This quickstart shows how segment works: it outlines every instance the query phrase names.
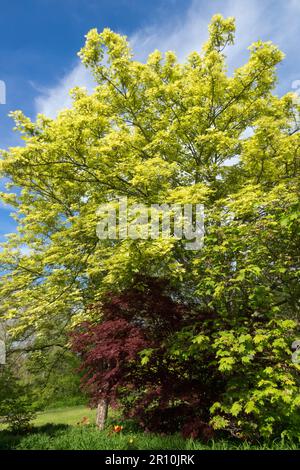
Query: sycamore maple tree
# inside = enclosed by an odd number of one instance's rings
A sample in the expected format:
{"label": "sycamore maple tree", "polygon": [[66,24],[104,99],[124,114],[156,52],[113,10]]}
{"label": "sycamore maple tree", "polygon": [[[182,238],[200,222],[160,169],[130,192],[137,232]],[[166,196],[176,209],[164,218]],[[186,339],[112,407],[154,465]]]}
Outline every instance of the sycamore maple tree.
{"label": "sycamore maple tree", "polygon": [[[170,334],[164,354],[181,362],[183,369],[191,362],[205,363],[205,373],[220,375],[223,382],[217,397],[212,393],[206,404],[207,421],[216,429],[227,429],[236,436],[296,436],[299,417],[299,365],[291,361],[291,344],[299,333],[299,263],[300,259],[299,220],[299,104],[291,92],[281,97],[275,96],[276,67],[284,56],[273,43],[260,41],[251,45],[249,61],[228,75],[224,50],[234,42],[235,20],[215,15],[209,27],[209,37],[201,53],[193,52],[184,63],[179,63],[174,52],[152,52],[145,64],[135,60],[126,38],[106,29],[101,33],[91,30],[79,55],[94,76],[97,86],[90,96],[83,88],[72,89],[73,108],[61,111],[55,120],[39,115],[34,123],[19,111],[12,113],[18,130],[23,134],[24,146],[1,151],[1,175],[9,180],[3,201],[13,206],[19,229],[2,246],[1,258],[0,315],[10,326],[11,339],[27,340],[36,349],[47,350],[67,343],[66,332],[84,321],[101,322],[101,314],[87,306],[103,301],[108,292],[122,292],[132,288],[139,273],[147,273],[148,278],[167,279],[177,299],[191,310],[205,311],[208,316],[200,322],[193,321]],[[96,235],[97,207],[119,196],[127,196],[129,203],[201,203],[205,205],[206,235],[203,250],[186,251],[184,241],[173,238],[150,240],[99,240]],[[196,380],[204,381],[199,368]]]}

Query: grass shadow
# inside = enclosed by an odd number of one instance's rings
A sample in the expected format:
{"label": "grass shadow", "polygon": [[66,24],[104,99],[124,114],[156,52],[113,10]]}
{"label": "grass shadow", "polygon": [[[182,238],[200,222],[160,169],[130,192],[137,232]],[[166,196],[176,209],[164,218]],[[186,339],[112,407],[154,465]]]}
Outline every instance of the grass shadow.
{"label": "grass shadow", "polygon": [[26,436],[31,436],[37,434],[43,434],[49,437],[55,437],[57,434],[70,428],[70,426],[65,424],[56,424],[49,423],[39,426],[35,426],[26,431],[17,434],[13,432],[8,430],[4,430],[0,431],[0,450],[12,450],[16,448],[22,439]]}

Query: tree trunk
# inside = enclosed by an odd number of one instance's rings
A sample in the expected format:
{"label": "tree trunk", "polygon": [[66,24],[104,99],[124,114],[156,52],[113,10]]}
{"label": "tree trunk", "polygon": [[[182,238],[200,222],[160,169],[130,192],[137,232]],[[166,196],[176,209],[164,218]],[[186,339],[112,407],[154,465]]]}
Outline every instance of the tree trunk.
{"label": "tree trunk", "polygon": [[96,420],[96,424],[99,429],[99,430],[103,430],[105,426],[106,418],[107,420],[108,410],[108,400],[104,399],[100,401],[97,407],[97,413]]}

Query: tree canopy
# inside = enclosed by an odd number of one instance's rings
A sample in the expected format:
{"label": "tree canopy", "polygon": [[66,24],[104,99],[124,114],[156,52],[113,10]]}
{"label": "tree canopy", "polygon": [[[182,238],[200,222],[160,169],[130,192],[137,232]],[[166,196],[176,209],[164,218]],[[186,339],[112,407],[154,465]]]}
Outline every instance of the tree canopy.
{"label": "tree canopy", "polygon": [[[144,63],[135,60],[126,38],[106,28],[99,34],[95,28],[86,35],[86,42],[79,54],[84,65],[89,68],[97,84],[92,94],[81,88],[72,89],[73,104],[71,108],[62,110],[54,120],[39,114],[34,122],[18,111],[12,113],[18,130],[23,135],[24,145],[1,152],[1,175],[9,179],[7,192],[0,194],[3,201],[13,206],[18,228],[1,247],[0,317],[9,322],[11,339],[34,341],[34,348],[66,345],[65,332],[84,321],[93,321],[99,319],[88,306],[103,299],[107,292],[121,292],[133,286],[138,274],[146,273],[149,278],[167,279],[178,299],[190,308],[211,313],[214,323],[203,321],[201,330],[190,327],[178,332],[171,349],[182,361],[189,360],[191,355],[201,362],[203,351],[213,352],[212,364],[223,376],[226,386],[218,400],[210,405],[214,428],[240,429],[247,419],[251,430],[268,436],[277,430],[290,430],[300,404],[299,387],[299,365],[292,362],[290,347],[299,330],[299,272],[300,250],[299,229],[299,104],[292,92],[280,97],[275,94],[276,68],[284,56],[272,42],[256,42],[250,46],[249,60],[230,75],[227,71],[225,49],[234,43],[235,19],[215,15],[209,27],[209,37],[201,52],[192,52],[183,64],[178,62],[175,53],[154,51]],[[125,195],[130,203],[203,203],[205,208],[205,243],[201,250],[187,251],[183,241],[174,237],[142,240],[99,240],[96,234],[98,206]]]}

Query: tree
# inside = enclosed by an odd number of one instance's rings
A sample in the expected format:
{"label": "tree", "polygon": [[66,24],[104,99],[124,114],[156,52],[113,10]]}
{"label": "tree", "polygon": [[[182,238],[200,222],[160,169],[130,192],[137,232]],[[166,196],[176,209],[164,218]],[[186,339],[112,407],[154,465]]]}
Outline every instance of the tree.
{"label": "tree", "polygon": [[200,362],[196,356],[184,363],[174,346],[174,336],[184,332],[192,326],[194,332],[200,331],[204,320],[211,317],[210,312],[200,312],[174,299],[174,293],[166,280],[157,280],[139,276],[135,282],[135,286],[122,293],[108,295],[104,302],[90,307],[97,312],[98,322],[86,322],[78,326],[72,334],[72,348],[82,360],[81,368],[84,373],[82,379],[84,388],[90,393],[92,405],[103,402],[116,406],[121,403],[125,418],[135,418],[143,428],[149,431],[172,432],[182,430],[184,436],[210,438],[214,434],[209,424],[209,406],[219,394],[222,383],[220,373],[213,374],[208,365],[213,356],[208,351],[205,362]]}
{"label": "tree", "polygon": [[[147,273],[148,277],[166,278],[185,302],[195,304],[199,310],[213,312],[217,317],[213,329],[204,323],[203,334],[228,387],[211,411],[214,427],[228,429],[234,433],[245,432],[269,435],[291,429],[290,418],[299,407],[298,378],[299,365],[290,362],[290,341],[297,337],[299,324],[299,150],[299,104],[292,93],[279,97],[272,92],[276,83],[276,66],[284,56],[272,43],[259,41],[251,46],[249,60],[231,76],[227,75],[224,49],[234,41],[234,20],[216,15],[209,26],[209,38],[201,53],[193,52],[184,64],[179,64],[173,52],[152,52],[145,64],[135,61],[126,38],[106,29],[101,33],[91,29],[80,53],[81,60],[92,72],[98,85],[90,96],[81,87],[72,90],[73,106],[53,120],[39,114],[35,123],[18,111],[13,114],[17,128],[23,135],[25,146],[2,151],[1,174],[9,179],[10,192],[1,195],[4,201],[14,206],[19,229],[3,246],[1,257],[1,317],[14,320],[10,334],[45,349],[66,344],[66,331],[86,320],[95,320],[87,306],[101,300],[108,291],[123,291],[131,287],[137,273]],[[206,216],[205,247],[199,251],[186,250],[184,241],[173,238],[150,240],[99,240],[96,235],[97,211],[99,205],[127,195],[129,203],[204,203]],[[196,339],[191,328],[190,343],[197,344]],[[244,429],[245,420],[250,421],[250,429]],[[232,157],[238,162],[230,166]]]}

